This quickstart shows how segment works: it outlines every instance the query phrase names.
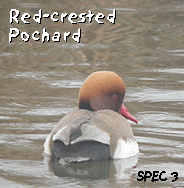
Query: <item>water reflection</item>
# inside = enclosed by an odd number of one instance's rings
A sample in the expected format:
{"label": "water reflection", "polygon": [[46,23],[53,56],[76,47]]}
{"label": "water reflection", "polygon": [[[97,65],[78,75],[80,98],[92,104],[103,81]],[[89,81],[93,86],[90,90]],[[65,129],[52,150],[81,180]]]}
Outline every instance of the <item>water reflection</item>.
{"label": "water reflection", "polygon": [[[80,179],[94,179],[96,180],[101,179],[105,179],[114,178],[110,176],[114,176],[115,179],[120,180],[126,180],[130,178],[128,174],[127,174],[132,168],[136,168],[136,165],[138,161],[138,155],[127,159],[117,160],[111,160],[96,162],[76,163],[60,163],[57,161],[49,161],[48,165],[58,177],[74,177]],[[46,162],[49,159],[45,159]]]}

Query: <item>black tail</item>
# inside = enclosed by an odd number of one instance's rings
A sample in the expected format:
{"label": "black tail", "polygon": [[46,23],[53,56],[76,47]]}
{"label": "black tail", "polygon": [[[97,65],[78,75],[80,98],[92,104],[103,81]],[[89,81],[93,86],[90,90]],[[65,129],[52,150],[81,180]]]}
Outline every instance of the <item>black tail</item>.
{"label": "black tail", "polygon": [[72,163],[77,162],[96,161],[106,160],[110,159],[110,154],[109,145],[105,144],[95,141],[85,141],[79,142],[75,144],[66,146],[62,141],[58,140],[56,140],[52,149],[52,154],[53,158],[58,160],[63,159],[67,162],[71,162]]}

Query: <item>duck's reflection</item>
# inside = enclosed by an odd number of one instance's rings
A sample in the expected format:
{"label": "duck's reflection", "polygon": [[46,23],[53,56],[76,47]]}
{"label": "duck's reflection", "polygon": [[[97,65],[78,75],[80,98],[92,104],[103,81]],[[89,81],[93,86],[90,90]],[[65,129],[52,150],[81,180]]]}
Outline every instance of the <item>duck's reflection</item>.
{"label": "duck's reflection", "polygon": [[135,168],[138,161],[138,155],[136,155],[136,156],[124,159],[118,160],[109,160],[97,162],[92,162],[74,163],[70,163],[53,160],[45,156],[45,161],[48,166],[49,169],[53,171],[56,176],[61,177],[73,177],[81,179],[97,179],[95,180],[102,179],[107,179],[113,176],[118,179],[123,179],[123,178],[128,175],[126,174],[127,169],[132,170],[130,169]]}

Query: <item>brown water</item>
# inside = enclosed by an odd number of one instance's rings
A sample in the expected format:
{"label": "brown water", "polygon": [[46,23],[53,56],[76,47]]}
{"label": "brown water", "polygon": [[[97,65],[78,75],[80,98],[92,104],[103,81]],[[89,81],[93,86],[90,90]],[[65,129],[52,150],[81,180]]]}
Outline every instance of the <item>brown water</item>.
{"label": "brown water", "polygon": [[[0,5],[0,134],[0,187],[101,187],[184,187],[184,181],[184,45],[184,1],[160,1],[139,0],[128,1],[124,0],[116,1],[48,1],[30,1],[26,3],[22,0],[15,1],[11,0],[7,1],[1,0]],[[78,109],[78,91],[87,75],[98,70],[110,70],[116,72],[124,79],[127,89],[125,103],[129,110],[139,121],[137,125],[130,122],[134,131],[135,137],[139,144],[140,150],[139,156],[128,159],[115,161],[106,161],[99,163],[91,163],[79,165],[66,165],[50,164],[48,158],[43,155],[43,143],[48,134],[55,126],[59,119],[69,112]],[[90,9],[94,14],[103,13],[106,17],[116,8],[116,24],[111,24],[106,18],[103,24],[97,24],[93,17],[92,23],[71,24],[67,19],[64,24],[60,21],[55,23],[49,18],[42,19],[42,23],[38,24],[32,19],[33,15],[38,13],[40,8],[45,13],[70,13],[74,12],[78,15],[83,12],[87,14]],[[61,42],[36,42],[32,39],[27,42],[22,41],[20,36],[10,44],[8,40],[9,29],[14,27],[23,32],[27,32],[30,36],[35,30],[41,33],[44,27],[51,36],[58,30],[62,35]],[[166,171],[162,174],[161,179],[168,178],[165,182],[160,180],[153,183],[149,177],[146,182],[137,180],[139,171],[160,171]],[[80,43],[76,43],[70,35],[67,43],[63,39],[63,33],[68,31],[72,34],[76,32],[81,27],[81,36]],[[13,8],[20,11],[19,24],[10,24],[9,12]],[[23,24],[20,18],[23,13],[28,13],[32,16],[29,25]],[[178,172],[178,179],[173,183],[174,177],[171,172]]]}

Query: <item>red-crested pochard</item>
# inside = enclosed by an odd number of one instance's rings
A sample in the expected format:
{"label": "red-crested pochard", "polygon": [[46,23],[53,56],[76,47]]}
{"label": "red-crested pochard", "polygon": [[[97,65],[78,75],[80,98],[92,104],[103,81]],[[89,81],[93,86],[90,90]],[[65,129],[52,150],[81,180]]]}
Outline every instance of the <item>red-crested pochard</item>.
{"label": "red-crested pochard", "polygon": [[137,142],[134,138],[132,128],[125,118],[129,119],[137,123],[138,122],[129,112],[124,105],[123,101],[125,94],[125,86],[124,82],[120,76],[113,72],[107,71],[98,71],[100,72],[95,72],[88,76],[81,88],[79,94],[79,110],[69,113],[59,121],[57,125],[48,136],[44,144],[44,152],[53,158],[59,160],[63,160],[67,162],[97,161],[111,159],[118,159],[127,158],[138,154],[139,150]]}

